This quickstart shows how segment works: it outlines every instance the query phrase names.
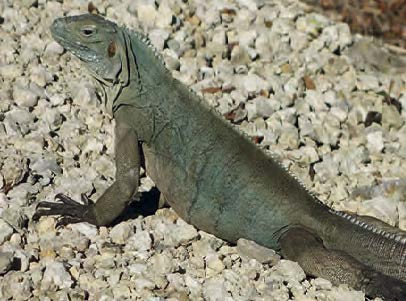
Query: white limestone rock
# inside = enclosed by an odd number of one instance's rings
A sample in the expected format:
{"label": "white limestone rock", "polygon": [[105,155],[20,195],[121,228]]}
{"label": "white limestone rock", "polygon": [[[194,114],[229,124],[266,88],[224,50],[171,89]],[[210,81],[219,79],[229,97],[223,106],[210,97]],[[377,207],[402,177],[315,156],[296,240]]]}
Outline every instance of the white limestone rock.
{"label": "white limestone rock", "polygon": [[22,75],[22,67],[21,65],[10,63],[12,64],[0,64],[0,76],[5,79],[8,80],[13,80]]}
{"label": "white limestone rock", "polygon": [[173,261],[170,255],[172,255],[167,253],[169,252],[165,252],[161,253],[157,253],[152,256],[151,257],[148,262],[149,267],[148,268],[152,270],[154,274],[165,275],[166,275],[173,272],[175,268],[174,264],[173,266]]}
{"label": "white limestone rock", "polygon": [[165,1],[160,1],[159,6],[157,12],[157,16],[158,16],[155,21],[156,26],[159,28],[167,28],[172,24],[174,16],[174,13],[170,5],[170,1],[167,1],[163,0]]}
{"label": "white limestone rock", "polygon": [[206,300],[213,301],[220,300],[229,301],[233,300],[233,299],[225,287],[224,280],[220,278],[210,278],[212,279],[207,279],[203,285],[203,295]]}
{"label": "white limestone rock", "polygon": [[2,244],[9,240],[12,235],[14,231],[12,227],[2,219],[0,219],[0,244]]}
{"label": "white limestone rock", "polygon": [[363,206],[359,208],[357,214],[362,215],[367,215],[376,217],[381,220],[387,223],[394,225],[394,221],[398,221],[398,207],[396,203],[392,200],[383,196],[379,196],[363,202]]}
{"label": "white limestone rock", "polygon": [[328,25],[329,21],[327,18],[319,14],[311,13],[306,15],[305,15],[298,18],[296,22],[296,28],[300,31],[304,32],[311,35],[315,37],[318,36],[322,29],[327,25]]}
{"label": "white limestone rock", "polygon": [[47,262],[43,276],[43,279],[41,283],[41,288],[45,290],[49,288],[54,285],[61,289],[66,289],[71,287],[73,283],[72,277],[71,276],[65,267],[63,263],[55,261],[51,262]]}
{"label": "white limestone rock", "polygon": [[275,104],[273,104],[273,100],[263,96],[258,96],[251,101],[246,104],[247,115],[248,121],[252,121],[257,118],[266,118],[270,116],[274,113],[275,109]]}
{"label": "white limestone rock", "polygon": [[351,300],[358,301],[364,301],[365,299],[365,295],[362,291],[357,291],[349,290],[348,287],[343,286],[339,286],[338,288],[333,287],[331,291],[327,291],[325,294],[327,298],[331,298],[332,300],[341,301]]}
{"label": "white limestone rock", "polygon": [[272,269],[270,270],[275,272],[270,276],[271,278],[276,280],[277,281],[282,281],[286,279],[288,280],[299,281],[299,282],[304,280],[306,276],[304,272],[298,263],[292,261],[281,259],[276,265],[271,268]]}
{"label": "white limestone rock", "polygon": [[367,91],[369,90],[378,91],[380,86],[378,79],[375,76],[367,74],[362,74],[357,77],[357,88],[361,90]]}
{"label": "white limestone rock", "polygon": [[46,45],[45,49],[44,54],[48,56],[57,56],[61,55],[64,51],[64,49],[60,44],[55,41],[51,41]]}
{"label": "white limestone rock", "polygon": [[93,257],[94,263],[94,267],[97,269],[104,270],[108,270],[115,269],[116,267],[115,254],[108,252],[108,250],[105,251],[101,250],[102,251],[100,255],[96,255]]}
{"label": "white limestone rock", "polygon": [[263,264],[268,264],[275,265],[280,259],[280,255],[276,254],[274,250],[264,247],[255,243],[255,242],[244,239],[239,239],[237,242],[237,249],[241,257],[252,258]]}
{"label": "white limestone rock", "polygon": [[35,106],[37,103],[39,98],[37,94],[31,89],[20,85],[15,85],[13,88],[13,97],[14,101],[18,106],[26,108]]}
{"label": "white limestone rock", "polygon": [[[0,252],[0,275],[4,275],[6,273],[12,268],[13,260],[14,258],[13,253],[9,252]],[[0,241],[1,243],[1,239]]]}
{"label": "white limestone rock", "polygon": [[154,25],[156,21],[158,14],[158,13],[155,6],[154,1],[143,1],[137,5],[137,11],[138,21],[146,28],[152,28]]}
{"label": "white limestone rock", "polygon": [[143,231],[137,230],[128,240],[125,246],[126,249],[133,249],[139,251],[148,251],[150,250],[152,246],[152,242],[151,235],[148,231],[142,230]]}
{"label": "white limestone rock", "polygon": [[352,38],[349,26],[345,23],[338,23],[326,27],[323,29],[320,38],[325,41],[326,45],[331,51],[335,51],[339,50],[341,51],[347,47],[352,43]]}
{"label": "white limestone rock", "polygon": [[374,154],[379,153],[381,153],[384,147],[383,135],[382,131],[378,130],[374,130],[376,131],[371,131],[366,135],[367,143],[367,147],[370,152]]}
{"label": "white limestone rock", "polygon": [[162,51],[164,49],[164,45],[167,40],[169,37],[169,33],[167,30],[161,29],[154,29],[153,31],[152,29],[148,36],[151,42],[158,51]]}
{"label": "white limestone rock", "polygon": [[69,227],[70,228],[74,231],[76,231],[87,237],[89,239],[93,241],[94,240],[95,240],[98,234],[98,230],[96,226],[88,223],[76,223],[74,224],[70,224]]}
{"label": "white limestone rock", "polygon": [[41,87],[44,87],[53,80],[53,78],[51,74],[47,70],[44,66],[40,65],[36,65],[38,66],[33,67],[30,73],[31,73],[30,80],[34,83]]}
{"label": "white limestone rock", "polygon": [[2,153],[7,156],[4,159],[2,156],[2,175],[5,183],[12,187],[22,181],[28,171],[28,164],[27,159],[21,156],[21,153],[9,150],[8,152]]}
{"label": "white limestone rock", "polygon": [[258,95],[261,90],[268,91],[270,87],[269,83],[257,75],[255,74],[248,74],[238,79],[238,85],[241,87],[243,95],[247,97],[249,95]]}
{"label": "white limestone rock", "polygon": [[112,242],[116,243],[117,244],[126,244],[127,241],[133,233],[133,228],[131,224],[124,222],[123,222],[111,228],[110,234]]}
{"label": "white limestone rock", "polygon": [[321,278],[314,278],[316,279],[312,279],[310,282],[315,288],[317,290],[331,290],[333,286],[331,282],[328,280]]}

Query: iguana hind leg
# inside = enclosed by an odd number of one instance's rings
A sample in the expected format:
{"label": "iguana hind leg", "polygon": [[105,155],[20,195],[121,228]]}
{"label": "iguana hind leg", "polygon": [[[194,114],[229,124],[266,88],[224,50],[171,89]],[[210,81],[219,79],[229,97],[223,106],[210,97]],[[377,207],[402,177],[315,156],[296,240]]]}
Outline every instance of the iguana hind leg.
{"label": "iguana hind leg", "polygon": [[321,239],[305,229],[300,227],[293,227],[283,234],[280,241],[282,255],[286,258],[298,262],[307,274],[327,279],[336,284],[345,283],[354,288],[362,290],[368,295],[380,296],[388,300],[406,300],[406,289],[403,282],[371,269],[344,252],[336,250],[330,250],[324,247]]}
{"label": "iguana hind leg", "polygon": [[70,223],[85,221],[97,225],[107,225],[114,221],[122,212],[131,200],[138,189],[139,184],[140,154],[138,143],[138,137],[136,132],[124,123],[120,122],[119,110],[116,117],[115,138],[115,149],[116,177],[115,181],[102,195],[95,203],[91,201],[82,195],[82,204],[62,194],[58,194],[55,198],[61,203],[43,202],[39,203],[33,219],[37,219],[41,216],[54,215],[62,215],[57,224],[62,225]]}

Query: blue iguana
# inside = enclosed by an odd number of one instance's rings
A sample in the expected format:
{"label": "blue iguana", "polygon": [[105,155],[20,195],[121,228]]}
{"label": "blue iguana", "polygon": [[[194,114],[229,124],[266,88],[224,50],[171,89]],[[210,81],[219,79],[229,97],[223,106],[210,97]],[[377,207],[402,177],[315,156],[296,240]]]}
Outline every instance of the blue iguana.
{"label": "blue iguana", "polygon": [[336,211],[323,204],[277,161],[268,155],[221,117],[196,94],[183,84],[174,79],[144,35],[120,26],[98,15],[86,14],[55,19],[51,27],[51,32],[55,40],[81,60],[103,88],[107,108],[112,112],[115,119],[115,146],[116,180],[97,201],[93,202],[83,195],[81,204],[61,193],[56,196],[59,202],[39,202],[35,216],[60,215],[62,224],[84,221],[97,225],[109,225],[123,212],[138,189],[140,165],[144,164],[146,172],[154,182],[166,200],[183,219],[197,227],[230,242],[236,242],[240,237],[252,240],[261,245],[280,251],[286,258],[299,262],[307,274],[326,278],[335,283],[346,283],[373,296],[382,296],[390,300],[406,300],[406,233],[372,217],[364,217]]}

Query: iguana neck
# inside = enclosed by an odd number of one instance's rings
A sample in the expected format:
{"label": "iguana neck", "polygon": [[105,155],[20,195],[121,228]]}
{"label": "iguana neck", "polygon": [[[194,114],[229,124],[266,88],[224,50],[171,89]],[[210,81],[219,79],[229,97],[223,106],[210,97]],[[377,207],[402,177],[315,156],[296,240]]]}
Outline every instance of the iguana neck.
{"label": "iguana neck", "polygon": [[121,72],[127,75],[128,80],[123,82],[118,82],[115,86],[106,88],[107,92],[107,111],[110,107],[113,113],[122,105],[140,106],[140,107],[153,105],[150,100],[152,95],[157,88],[162,83],[167,83],[170,79],[168,72],[161,59],[147,38],[141,34],[127,29],[122,29],[121,33],[126,47],[125,55],[122,59],[123,70]]}

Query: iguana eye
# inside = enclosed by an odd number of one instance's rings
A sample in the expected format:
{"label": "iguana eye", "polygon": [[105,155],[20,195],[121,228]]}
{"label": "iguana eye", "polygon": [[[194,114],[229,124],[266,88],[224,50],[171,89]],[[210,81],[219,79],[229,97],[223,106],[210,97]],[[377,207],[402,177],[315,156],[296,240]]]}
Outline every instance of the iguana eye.
{"label": "iguana eye", "polygon": [[84,36],[88,37],[92,35],[95,31],[96,30],[92,27],[86,26],[88,27],[83,27],[81,30],[81,34]]}

